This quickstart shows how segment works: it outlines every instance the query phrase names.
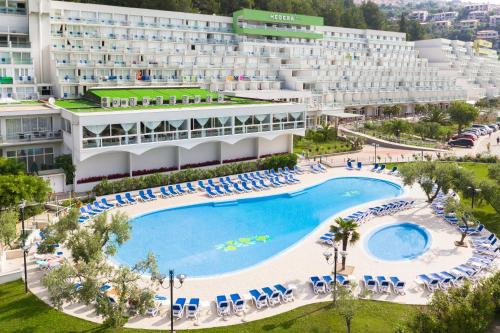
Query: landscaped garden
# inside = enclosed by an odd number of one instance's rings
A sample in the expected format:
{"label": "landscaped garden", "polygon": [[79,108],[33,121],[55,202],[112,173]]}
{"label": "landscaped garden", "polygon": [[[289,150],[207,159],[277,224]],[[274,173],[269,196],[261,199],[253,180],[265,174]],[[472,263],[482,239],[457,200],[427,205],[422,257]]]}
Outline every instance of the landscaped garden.
{"label": "landscaped garden", "polygon": [[308,157],[331,154],[335,153],[352,151],[361,148],[363,142],[358,138],[349,138],[341,137],[337,135],[337,130],[328,124],[324,124],[316,130],[311,129],[307,130],[305,137],[294,136],[294,153]]}

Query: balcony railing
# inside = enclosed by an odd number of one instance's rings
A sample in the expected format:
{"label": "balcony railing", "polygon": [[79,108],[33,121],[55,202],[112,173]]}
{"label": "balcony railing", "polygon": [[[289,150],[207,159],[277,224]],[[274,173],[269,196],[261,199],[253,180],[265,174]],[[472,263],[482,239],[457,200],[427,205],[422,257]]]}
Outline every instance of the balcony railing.
{"label": "balcony railing", "polygon": [[27,133],[19,133],[12,135],[4,136],[0,136],[0,142],[4,143],[15,142],[30,142],[34,141],[53,140],[62,138],[62,130],[56,131],[39,131]]}
{"label": "balcony railing", "polygon": [[232,135],[232,127],[222,127],[218,128],[198,129],[191,131],[191,138],[192,138],[212,137],[217,136]]}
{"label": "balcony railing", "polygon": [[176,131],[153,133],[142,134],[141,137],[141,143],[148,143],[159,142],[170,141],[188,139],[188,130],[182,130],[180,131]]}
{"label": "balcony railing", "polygon": [[82,140],[83,148],[94,148],[103,147],[116,146],[134,144],[138,143],[137,138],[138,140],[138,135],[130,135],[126,136],[114,136],[110,137],[88,138]]}

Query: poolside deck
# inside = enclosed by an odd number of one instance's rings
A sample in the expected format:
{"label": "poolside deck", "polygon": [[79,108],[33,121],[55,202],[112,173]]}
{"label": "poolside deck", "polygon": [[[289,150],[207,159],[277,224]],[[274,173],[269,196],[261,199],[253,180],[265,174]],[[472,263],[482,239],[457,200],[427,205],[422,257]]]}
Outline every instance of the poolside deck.
{"label": "poolside deck", "polygon": [[[187,279],[181,289],[174,291],[174,297],[200,297],[202,310],[198,322],[184,319],[176,321],[176,328],[183,329],[212,327],[238,324],[242,322],[255,320],[285,312],[293,308],[310,303],[331,300],[331,295],[314,296],[309,281],[309,276],[331,274],[332,266],[326,263],[322,254],[330,247],[317,243],[318,237],[327,231],[335,216],[322,224],[304,239],[279,255],[250,268],[235,272],[214,277]],[[415,281],[417,274],[438,272],[466,262],[472,253],[472,248],[454,247],[454,241],[460,239],[460,234],[455,228],[439,220],[435,217],[426,203],[424,194],[419,187],[405,187],[401,198],[416,200],[416,207],[390,216],[376,217],[363,224],[359,229],[362,237],[354,246],[348,248],[347,265],[355,266],[351,278],[359,282],[363,274],[391,276],[395,275],[407,282],[407,292],[405,296],[384,295],[371,295],[371,299],[376,299],[411,304],[425,304],[429,298],[429,293]],[[414,260],[402,262],[389,262],[378,260],[367,253],[363,247],[364,238],[372,230],[384,224],[389,224],[399,221],[413,222],[426,228],[431,236],[432,242],[428,251]],[[248,302],[246,315],[242,317],[232,316],[225,319],[216,316],[214,300],[217,295],[237,292],[244,297],[250,289],[271,286],[277,283],[296,285],[295,301],[270,308],[258,310]],[[399,178],[383,174],[375,174],[368,171],[348,171],[343,168],[335,168],[321,174],[305,174],[298,177],[303,181],[299,184],[262,192],[243,194],[234,196],[230,199],[269,195],[274,193],[293,192],[314,185],[334,177],[357,176],[374,177],[391,181],[400,184]],[[198,192],[193,194],[118,208],[132,217],[160,209],[203,202],[228,200],[228,198],[209,199],[205,194]],[[139,328],[164,329],[169,325],[168,306],[163,306],[160,316],[133,319],[125,326]],[[40,284],[41,273],[31,260],[29,278],[31,291],[44,300],[49,301],[47,292]],[[64,307],[66,313],[85,319],[98,322],[100,318],[95,315],[94,310],[79,303]],[[390,201],[386,199],[351,208],[338,215],[344,216],[348,213],[380,203]],[[168,295],[168,290],[159,289],[158,293]]]}

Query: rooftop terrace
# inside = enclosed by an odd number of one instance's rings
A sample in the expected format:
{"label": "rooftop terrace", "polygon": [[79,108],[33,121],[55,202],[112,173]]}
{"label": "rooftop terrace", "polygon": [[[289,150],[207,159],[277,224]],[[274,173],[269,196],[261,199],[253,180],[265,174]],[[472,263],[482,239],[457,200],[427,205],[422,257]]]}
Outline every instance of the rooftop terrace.
{"label": "rooftop terrace", "polygon": [[[239,104],[251,104],[270,103],[268,102],[254,99],[224,96],[222,101],[218,100],[219,94],[195,87],[188,87],[186,88],[155,88],[113,89],[94,89],[89,91],[83,99],[70,100],[62,99],[56,100],[55,105],[73,112],[96,112],[115,111],[145,109],[193,108],[193,107],[238,105]],[[106,98],[109,98],[109,107],[103,106],[102,100]],[[130,105],[130,100],[136,98],[137,105]],[[162,97],[162,103],[158,105],[157,97]],[[175,97],[174,104],[169,100],[173,97]],[[113,99],[118,99],[118,104],[113,103]],[[126,105],[121,104],[123,100],[127,100]],[[144,104],[144,100],[147,100],[149,104]],[[184,101],[185,97],[188,100]]]}

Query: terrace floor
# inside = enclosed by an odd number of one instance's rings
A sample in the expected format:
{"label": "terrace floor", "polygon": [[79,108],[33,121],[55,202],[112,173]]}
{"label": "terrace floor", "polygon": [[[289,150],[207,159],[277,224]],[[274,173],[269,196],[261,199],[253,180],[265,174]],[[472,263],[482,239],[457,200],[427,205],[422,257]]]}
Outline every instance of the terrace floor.
{"label": "terrace floor", "polygon": [[[187,279],[181,289],[174,291],[174,299],[178,297],[199,297],[201,301],[201,310],[198,322],[184,319],[176,321],[175,326],[180,329],[203,328],[238,324],[242,322],[255,320],[285,312],[302,305],[329,300],[331,295],[318,296],[313,294],[309,281],[310,275],[322,275],[331,273],[333,267],[326,263],[322,254],[330,247],[317,243],[318,237],[327,231],[335,216],[323,223],[300,242],[276,256],[255,266],[233,273],[212,277]],[[386,295],[376,295],[368,296],[374,299],[410,304],[425,304],[429,298],[429,293],[415,281],[417,274],[438,272],[466,262],[472,253],[472,248],[454,247],[454,241],[460,239],[460,234],[455,228],[437,219],[432,213],[430,208],[425,202],[423,192],[416,186],[411,188],[405,187],[401,198],[417,200],[416,207],[390,216],[376,217],[363,224],[359,229],[362,238],[353,246],[348,248],[347,265],[355,266],[350,278],[358,282],[364,274],[389,276],[394,275],[407,282],[407,294],[402,296]],[[428,251],[414,260],[401,262],[389,262],[377,260],[366,252],[363,246],[363,237],[382,224],[388,224],[402,221],[413,222],[425,227],[431,236],[432,243]],[[216,315],[214,300],[217,295],[237,292],[244,297],[248,294],[248,290],[276,284],[295,285],[295,301],[267,309],[257,310],[248,301],[246,315],[242,317],[233,316],[223,319]],[[303,181],[299,184],[257,193],[241,194],[238,198],[272,194],[287,191],[291,192],[317,184],[333,177],[348,176],[360,176],[375,177],[399,183],[399,178],[383,174],[375,174],[368,171],[348,171],[343,168],[333,168],[322,174],[305,174],[298,177]],[[216,200],[227,200],[227,198],[209,199],[205,194],[199,193],[145,203],[118,209],[133,217],[151,211],[177,206]],[[154,317],[134,318],[125,326],[139,328],[164,329],[168,323],[168,304],[161,308],[160,316]],[[30,257],[29,278],[31,291],[43,300],[48,302],[48,293],[40,282],[41,273]],[[100,320],[91,308],[81,304],[72,304],[64,307],[64,312],[91,321],[99,322]],[[350,212],[390,201],[386,199],[354,207],[339,214],[343,216]],[[168,290],[160,289],[158,293],[168,296]]]}

